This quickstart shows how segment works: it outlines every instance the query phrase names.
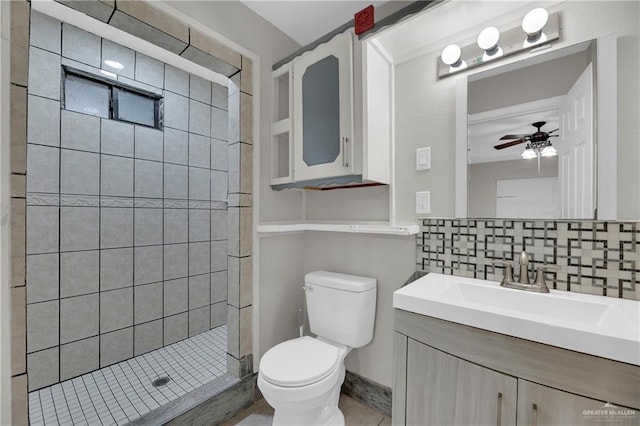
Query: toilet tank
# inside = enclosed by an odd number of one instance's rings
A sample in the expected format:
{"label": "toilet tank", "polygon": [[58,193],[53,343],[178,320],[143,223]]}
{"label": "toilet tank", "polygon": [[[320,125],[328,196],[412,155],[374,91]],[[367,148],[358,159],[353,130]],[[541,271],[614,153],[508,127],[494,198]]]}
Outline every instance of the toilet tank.
{"label": "toilet tank", "polygon": [[377,283],[374,278],[363,277],[324,271],[317,271],[306,274],[305,279],[305,290],[307,307],[311,332],[321,337],[354,348],[365,346],[372,340],[374,325],[376,302],[376,291]]}

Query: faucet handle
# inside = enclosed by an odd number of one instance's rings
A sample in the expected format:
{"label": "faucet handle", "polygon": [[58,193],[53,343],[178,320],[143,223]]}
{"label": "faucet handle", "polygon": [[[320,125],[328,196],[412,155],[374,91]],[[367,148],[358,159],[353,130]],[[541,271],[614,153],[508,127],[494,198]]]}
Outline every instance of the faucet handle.
{"label": "faucet handle", "polygon": [[511,263],[509,262],[504,261],[500,260],[495,260],[491,262],[495,266],[503,266],[505,267],[505,271],[504,276],[502,280],[503,284],[505,282],[513,282],[513,267]]}
{"label": "faucet handle", "polygon": [[545,264],[547,265],[543,265],[536,268],[535,280],[534,281],[535,285],[544,286],[542,285],[546,286],[546,283],[544,277],[544,271],[551,270],[555,270],[557,271],[562,269],[559,265]]}

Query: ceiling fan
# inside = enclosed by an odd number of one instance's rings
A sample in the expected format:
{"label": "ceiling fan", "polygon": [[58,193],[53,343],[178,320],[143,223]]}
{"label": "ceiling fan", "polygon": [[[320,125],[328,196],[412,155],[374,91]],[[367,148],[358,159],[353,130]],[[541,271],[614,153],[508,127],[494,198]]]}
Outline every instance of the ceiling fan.
{"label": "ceiling fan", "polygon": [[550,137],[557,137],[557,134],[553,135],[552,134],[560,129],[555,129],[548,132],[542,131],[541,128],[547,123],[544,121],[531,123],[533,126],[537,128],[537,131],[531,134],[511,134],[505,135],[499,139],[502,140],[516,139],[511,141],[500,144],[494,146],[495,150],[499,150],[523,143],[528,142],[527,149],[541,149],[550,144],[548,141]]}

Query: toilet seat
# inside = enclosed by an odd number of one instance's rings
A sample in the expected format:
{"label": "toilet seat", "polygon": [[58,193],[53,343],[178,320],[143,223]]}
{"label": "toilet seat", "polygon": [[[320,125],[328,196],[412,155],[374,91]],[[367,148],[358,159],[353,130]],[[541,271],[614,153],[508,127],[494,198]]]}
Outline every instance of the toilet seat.
{"label": "toilet seat", "polygon": [[268,382],[274,385],[284,387],[299,387],[315,383],[329,376],[340,365],[341,357],[337,347],[308,336],[287,341],[277,345],[265,353],[260,362],[259,370],[263,378]]}

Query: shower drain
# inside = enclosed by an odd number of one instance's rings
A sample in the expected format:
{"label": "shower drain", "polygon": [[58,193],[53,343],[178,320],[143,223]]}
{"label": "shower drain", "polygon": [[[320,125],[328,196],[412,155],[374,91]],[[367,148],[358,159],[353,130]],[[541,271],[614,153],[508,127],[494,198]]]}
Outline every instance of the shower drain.
{"label": "shower drain", "polygon": [[165,376],[166,377],[160,377],[154,380],[153,379],[152,385],[155,387],[160,387],[166,385],[170,380],[170,378]]}

